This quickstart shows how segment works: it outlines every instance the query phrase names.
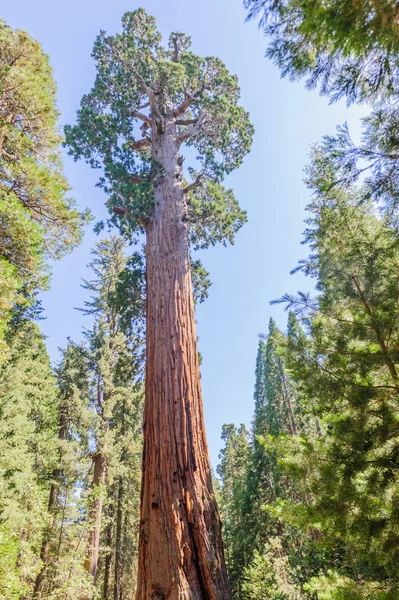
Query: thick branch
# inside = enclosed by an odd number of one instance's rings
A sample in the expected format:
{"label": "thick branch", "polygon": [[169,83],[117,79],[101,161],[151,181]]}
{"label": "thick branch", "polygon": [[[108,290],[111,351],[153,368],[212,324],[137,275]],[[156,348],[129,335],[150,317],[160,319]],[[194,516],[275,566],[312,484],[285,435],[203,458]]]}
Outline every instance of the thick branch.
{"label": "thick branch", "polygon": [[202,86],[191,95],[187,96],[183,102],[174,110],[174,115],[177,117],[183,114],[195,100],[199,99],[198,98],[204,91],[207,87],[205,83]]}
{"label": "thick branch", "polygon": [[204,173],[200,173],[197,177],[195,181],[190,184],[183,189],[183,193],[185,194],[198,187],[201,185],[203,177],[204,177]]}
{"label": "thick branch", "polygon": [[197,123],[198,119],[199,118],[195,118],[193,119],[178,119],[174,122],[176,122],[176,125],[191,125]]}
{"label": "thick branch", "polygon": [[[113,206],[112,209],[115,213],[123,217],[131,213],[125,208],[117,206]],[[135,217],[136,222],[142,227],[145,228],[147,225],[147,219],[143,218],[139,218]]]}
{"label": "thick branch", "polygon": [[133,111],[132,116],[142,121],[148,125],[148,127],[151,127],[152,123],[151,124],[151,120],[148,116],[141,112],[137,110],[138,111]]}
{"label": "thick branch", "polygon": [[201,132],[204,121],[206,116],[205,113],[201,113],[198,118],[194,124],[188,127],[178,136],[177,141],[178,145],[191,138],[197,135]]}
{"label": "thick branch", "polygon": [[146,137],[146,138],[139,140],[131,141],[130,144],[131,148],[139,152],[143,151],[147,148],[151,146],[151,142],[150,138]]}

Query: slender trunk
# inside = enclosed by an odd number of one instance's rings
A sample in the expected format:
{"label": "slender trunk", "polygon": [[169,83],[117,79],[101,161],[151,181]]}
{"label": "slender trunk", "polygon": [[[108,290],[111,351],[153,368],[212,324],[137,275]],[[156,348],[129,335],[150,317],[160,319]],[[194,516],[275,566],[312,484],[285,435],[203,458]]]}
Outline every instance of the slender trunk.
{"label": "slender trunk", "polygon": [[120,600],[122,593],[122,556],[121,552],[122,548],[122,532],[123,512],[122,508],[123,488],[123,481],[121,477],[119,478],[117,508],[116,523],[115,555],[114,574],[114,591],[113,596],[114,600]]}
{"label": "slender trunk", "polygon": [[295,416],[292,405],[290,391],[288,387],[285,373],[283,373],[283,391],[284,389],[283,397],[285,402],[287,406],[288,414],[288,419],[290,434],[293,435],[297,435],[298,433]]}
{"label": "slender trunk", "polygon": [[[59,444],[58,455],[59,462],[52,475],[48,505],[48,512],[50,516],[48,525],[43,538],[40,554],[40,558],[42,566],[36,578],[33,593],[33,597],[38,600],[42,598],[43,591],[43,587],[50,559],[51,538],[55,528],[56,522],[56,512],[61,473],[60,465],[62,458],[61,444]],[[65,439],[67,430],[67,420],[65,411],[61,405],[59,420],[59,431],[58,438],[59,442]]]}
{"label": "slender trunk", "polygon": [[89,514],[90,529],[88,539],[88,553],[84,565],[86,572],[92,576],[95,584],[97,575],[99,552],[101,526],[103,507],[103,489],[105,484],[106,470],[106,444],[100,451],[98,451],[94,458],[94,472],[92,485],[92,489],[94,495]]}
{"label": "slender trunk", "polygon": [[111,567],[112,557],[113,552],[112,547],[114,539],[114,511],[113,506],[111,506],[110,515],[110,520],[107,528],[106,541],[108,550],[107,554],[105,558],[104,573],[103,594],[103,599],[106,600],[109,598],[110,584]]}
{"label": "slender trunk", "polygon": [[373,312],[370,306],[360,285],[358,278],[353,274],[351,274],[354,283],[357,291],[362,302],[366,312],[370,319],[370,325],[376,336],[378,343],[380,346],[383,358],[386,365],[393,381],[395,386],[398,386],[398,376],[395,365],[391,357],[386,343],[382,336],[378,326],[375,323]]}
{"label": "slender trunk", "polygon": [[154,157],[164,168],[155,189],[155,207],[147,225],[146,264],[147,290],[146,361],[146,380],[144,422],[144,443],[138,575],[136,600],[227,600],[231,599],[224,560],[221,536],[221,524],[213,489],[204,425],[190,269],[187,231],[184,221],[185,208],[182,187],[182,176],[176,137],[176,128],[172,120],[165,119],[165,126],[163,134],[153,127],[152,152]]}

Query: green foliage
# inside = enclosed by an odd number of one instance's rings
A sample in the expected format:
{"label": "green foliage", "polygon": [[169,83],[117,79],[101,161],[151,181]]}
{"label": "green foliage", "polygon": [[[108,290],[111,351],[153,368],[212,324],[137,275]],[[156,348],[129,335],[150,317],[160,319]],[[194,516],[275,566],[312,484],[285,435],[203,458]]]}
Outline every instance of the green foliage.
{"label": "green foliage", "polygon": [[248,600],[299,600],[303,597],[298,586],[293,583],[295,577],[289,564],[289,558],[282,546],[280,538],[270,538],[262,554],[256,551],[249,567],[245,569],[243,588],[244,597]]}
{"label": "green foliage", "polygon": [[246,533],[245,528],[246,524],[242,508],[246,485],[247,475],[251,453],[249,442],[249,433],[243,424],[237,429],[233,424],[223,425],[222,437],[226,446],[221,450],[219,457],[221,461],[217,468],[217,472],[222,484],[219,504],[223,526],[223,537],[225,545],[225,552],[228,571],[234,597],[239,597],[241,584],[240,577],[243,567],[247,563],[249,550],[246,543]]}
{"label": "green foliage", "polygon": [[48,277],[45,258],[58,258],[71,249],[80,241],[81,235],[82,216],[78,212],[73,201],[67,196],[68,186],[63,174],[58,150],[61,140],[56,124],[57,116],[55,101],[56,90],[48,58],[43,52],[39,44],[22,31],[14,31],[0,19],[0,249],[0,280],[3,293],[0,308],[0,343],[13,305],[17,302],[28,302],[35,289],[45,287]]}
{"label": "green foliage", "polygon": [[267,53],[281,69],[283,75],[287,75],[293,78],[308,76],[307,85],[310,89],[320,84],[321,93],[329,95],[334,101],[345,95],[350,102],[367,99],[393,90],[396,86],[398,63],[399,37],[397,29],[397,6],[390,0],[362,0],[355,3],[351,0],[340,0],[333,2],[323,1],[315,3],[309,0],[280,0],[276,1],[262,0],[244,0],[244,4],[249,10],[249,18],[260,17],[260,23],[270,40]]}
{"label": "green foliage", "polygon": [[355,3],[350,0],[340,0],[336,2],[320,2],[284,0],[273,2],[266,0],[244,0],[250,17],[260,16],[262,25],[270,41],[267,53],[279,67],[282,73],[294,79],[306,75],[308,88],[319,87],[321,94],[327,95],[332,102],[346,97],[348,103],[357,102],[369,102],[372,106],[372,113],[363,120],[362,136],[360,145],[356,145],[351,138],[346,124],[339,128],[336,135],[324,137],[323,147],[333,165],[334,176],[331,183],[338,186],[365,178],[361,198],[368,200],[372,198],[397,227],[398,201],[398,123],[396,106],[397,102],[399,65],[398,57],[399,39],[397,24],[397,5],[390,0],[363,0]]}
{"label": "green foliage", "polygon": [[[395,282],[399,256],[398,237],[385,219],[377,218],[371,203],[359,205],[358,190],[338,188],[329,184],[333,169],[322,152],[315,150],[308,174],[308,183],[315,193],[305,237],[311,247],[311,255],[298,266],[307,274],[316,278],[319,294],[314,300],[303,294],[284,298],[303,318],[308,334],[293,337],[288,348],[288,363],[292,375],[318,421],[320,429],[318,436],[304,435],[300,445],[285,444],[282,456],[286,474],[300,483],[303,496],[311,498],[311,502],[285,508],[287,518],[301,526],[321,531],[323,547],[339,550],[342,565],[338,575],[349,579],[349,583],[339,582],[332,598],[344,597],[341,587],[349,597],[384,598],[397,591],[398,573],[397,567],[399,523],[397,517],[397,490],[398,480],[397,457],[398,345],[399,325],[397,312],[398,292]],[[359,578],[363,586],[355,584]]]}
{"label": "green foliage", "polygon": [[[169,170],[164,157],[160,158],[152,147],[155,131],[162,136],[168,121],[175,123],[176,157],[181,145],[192,146],[196,151],[196,170],[192,167],[188,169],[193,178],[198,175],[197,184],[186,194],[187,210],[187,221],[193,246],[197,248],[225,240],[232,241],[235,233],[245,221],[245,214],[239,207],[231,191],[223,188],[220,183],[224,176],[239,166],[250,148],[253,132],[248,115],[239,104],[240,93],[237,78],[229,73],[222,61],[214,57],[201,58],[190,51],[191,39],[180,33],[171,33],[168,48],[164,47],[153,17],[148,16],[142,8],[125,14],[122,19],[122,33],[110,37],[103,32],[97,37],[93,51],[97,72],[94,85],[90,93],[83,97],[77,117],[77,125],[66,127],[66,142],[74,159],[83,158],[94,168],[103,168],[100,184],[109,195],[110,222],[118,226],[125,237],[143,229],[152,213],[155,189]],[[139,139],[138,121],[143,122]]]}
{"label": "green foliage", "polygon": [[15,329],[8,331],[6,339],[9,349],[8,357],[2,366],[0,372],[0,536],[1,565],[0,570],[0,589],[11,598],[18,598],[31,587],[39,565],[38,554],[45,518],[48,495],[48,481],[54,466],[55,450],[54,438],[57,426],[56,393],[55,385],[43,339],[36,325],[26,322]]}
{"label": "green foliage", "polygon": [[191,245],[195,249],[204,249],[221,241],[225,246],[227,242],[234,243],[234,238],[236,233],[246,221],[246,212],[241,209],[232,191],[225,188],[219,184],[213,182],[209,182],[198,190],[190,193],[190,198],[188,206],[186,219],[189,225],[189,236]]}
{"label": "green foliage", "polygon": [[242,427],[238,432],[232,425],[224,427],[225,447],[220,456],[222,460],[218,470],[221,480],[222,514],[224,521],[224,540],[227,554],[229,574],[235,599],[261,598],[292,599],[307,597],[302,584],[318,573],[330,557],[316,549],[312,536],[300,529],[295,521],[288,518],[282,507],[296,505],[302,496],[300,487],[292,476],[288,476],[281,462],[284,449],[298,446],[299,433],[305,430],[314,431],[314,426],[288,370],[286,344],[300,328],[294,315],[290,313],[287,337],[278,329],[274,321],[270,321],[268,335],[262,335],[259,342],[255,375],[255,409],[251,441],[245,430],[245,445],[242,436]]}

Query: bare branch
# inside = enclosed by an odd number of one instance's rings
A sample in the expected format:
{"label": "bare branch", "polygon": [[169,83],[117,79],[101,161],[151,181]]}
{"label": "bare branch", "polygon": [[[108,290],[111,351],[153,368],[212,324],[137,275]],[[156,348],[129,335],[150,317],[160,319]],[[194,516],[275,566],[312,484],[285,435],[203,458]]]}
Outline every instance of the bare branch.
{"label": "bare branch", "polygon": [[131,148],[139,152],[144,151],[149,147],[151,146],[151,142],[150,138],[147,138],[147,137],[140,140],[131,141],[130,144]]}
{"label": "bare branch", "polygon": [[183,102],[174,110],[174,115],[177,117],[184,113],[194,101],[198,99],[198,97],[209,87],[204,83],[201,87],[192,94],[187,96]]}
{"label": "bare branch", "polygon": [[197,135],[201,132],[206,116],[205,112],[200,114],[196,122],[196,123],[188,127],[178,136],[177,141],[178,145],[180,145],[185,141]]}
{"label": "bare branch", "polygon": [[178,119],[174,122],[178,125],[190,125],[195,124],[198,120],[198,118],[193,118],[195,119]]}
{"label": "bare branch", "polygon": [[137,79],[140,85],[143,90],[147,95],[149,99],[151,108],[156,110],[155,97],[155,93],[154,89],[148,86],[147,85],[144,80],[139,74],[134,72],[133,70],[129,69]]}
{"label": "bare branch", "polygon": [[113,205],[112,210],[119,215],[125,216],[127,213],[128,212],[127,209],[118,206],[114,206]]}
{"label": "bare branch", "polygon": [[145,103],[138,108],[138,110],[142,110],[150,106],[150,102],[146,102],[148,103]]}
{"label": "bare branch", "polygon": [[137,184],[141,184],[143,181],[143,179],[137,176],[133,175],[130,176],[130,181],[133,183]]}
{"label": "bare branch", "polygon": [[178,41],[176,37],[173,37],[173,38],[174,54],[173,60],[174,62],[178,62],[179,54],[179,50]]}
{"label": "bare branch", "polygon": [[198,187],[201,185],[203,177],[204,177],[204,173],[200,173],[197,177],[195,181],[190,184],[183,189],[183,193],[185,194]]}
{"label": "bare branch", "polygon": [[150,128],[151,126],[151,119],[146,115],[137,110],[138,111],[133,111],[132,116],[142,121],[148,125]]}

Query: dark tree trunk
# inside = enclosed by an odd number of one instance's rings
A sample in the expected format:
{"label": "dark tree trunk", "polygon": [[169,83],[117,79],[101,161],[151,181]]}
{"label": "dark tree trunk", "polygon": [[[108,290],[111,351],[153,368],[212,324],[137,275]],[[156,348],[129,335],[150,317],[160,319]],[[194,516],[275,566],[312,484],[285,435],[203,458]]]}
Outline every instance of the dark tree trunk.
{"label": "dark tree trunk", "polygon": [[105,484],[106,472],[106,448],[103,448],[102,451],[98,451],[94,458],[94,471],[92,485],[92,489],[94,493],[94,498],[91,505],[89,515],[90,528],[88,538],[88,553],[84,565],[86,572],[92,576],[95,584],[97,574],[99,553],[101,526],[103,507],[103,489]]}
{"label": "dark tree trunk", "polygon": [[116,517],[116,527],[115,550],[114,580],[114,591],[113,596],[114,600],[121,600],[122,596],[122,532],[123,512],[122,508],[123,490],[123,481],[120,476],[118,487],[117,512]]}
{"label": "dark tree trunk", "polygon": [[163,134],[153,126],[152,155],[163,167],[155,192],[155,207],[147,226],[146,263],[147,291],[146,360],[146,380],[144,422],[144,445],[138,575],[137,600],[230,600],[230,594],[223,554],[221,535],[221,524],[213,489],[204,424],[190,268],[188,240],[184,216],[185,210],[179,152],[176,142],[176,127],[172,120],[165,119]]}
{"label": "dark tree trunk", "polygon": [[[38,600],[42,598],[43,588],[50,559],[51,539],[56,523],[56,513],[61,474],[61,470],[58,465],[52,475],[52,482],[50,487],[50,491],[48,504],[49,522],[44,535],[41,548],[40,555],[42,566],[36,578],[33,593],[33,597]],[[61,406],[59,421],[59,429],[58,440],[61,441],[65,439],[67,430],[67,420],[65,412]],[[59,447],[59,464],[62,458],[61,445]]]}
{"label": "dark tree trunk", "polygon": [[110,582],[111,568],[112,556],[113,552],[112,547],[114,540],[114,511],[112,505],[110,508],[109,522],[107,527],[106,540],[108,550],[107,554],[105,558],[104,573],[103,594],[103,600],[108,600],[109,596],[110,588]]}

